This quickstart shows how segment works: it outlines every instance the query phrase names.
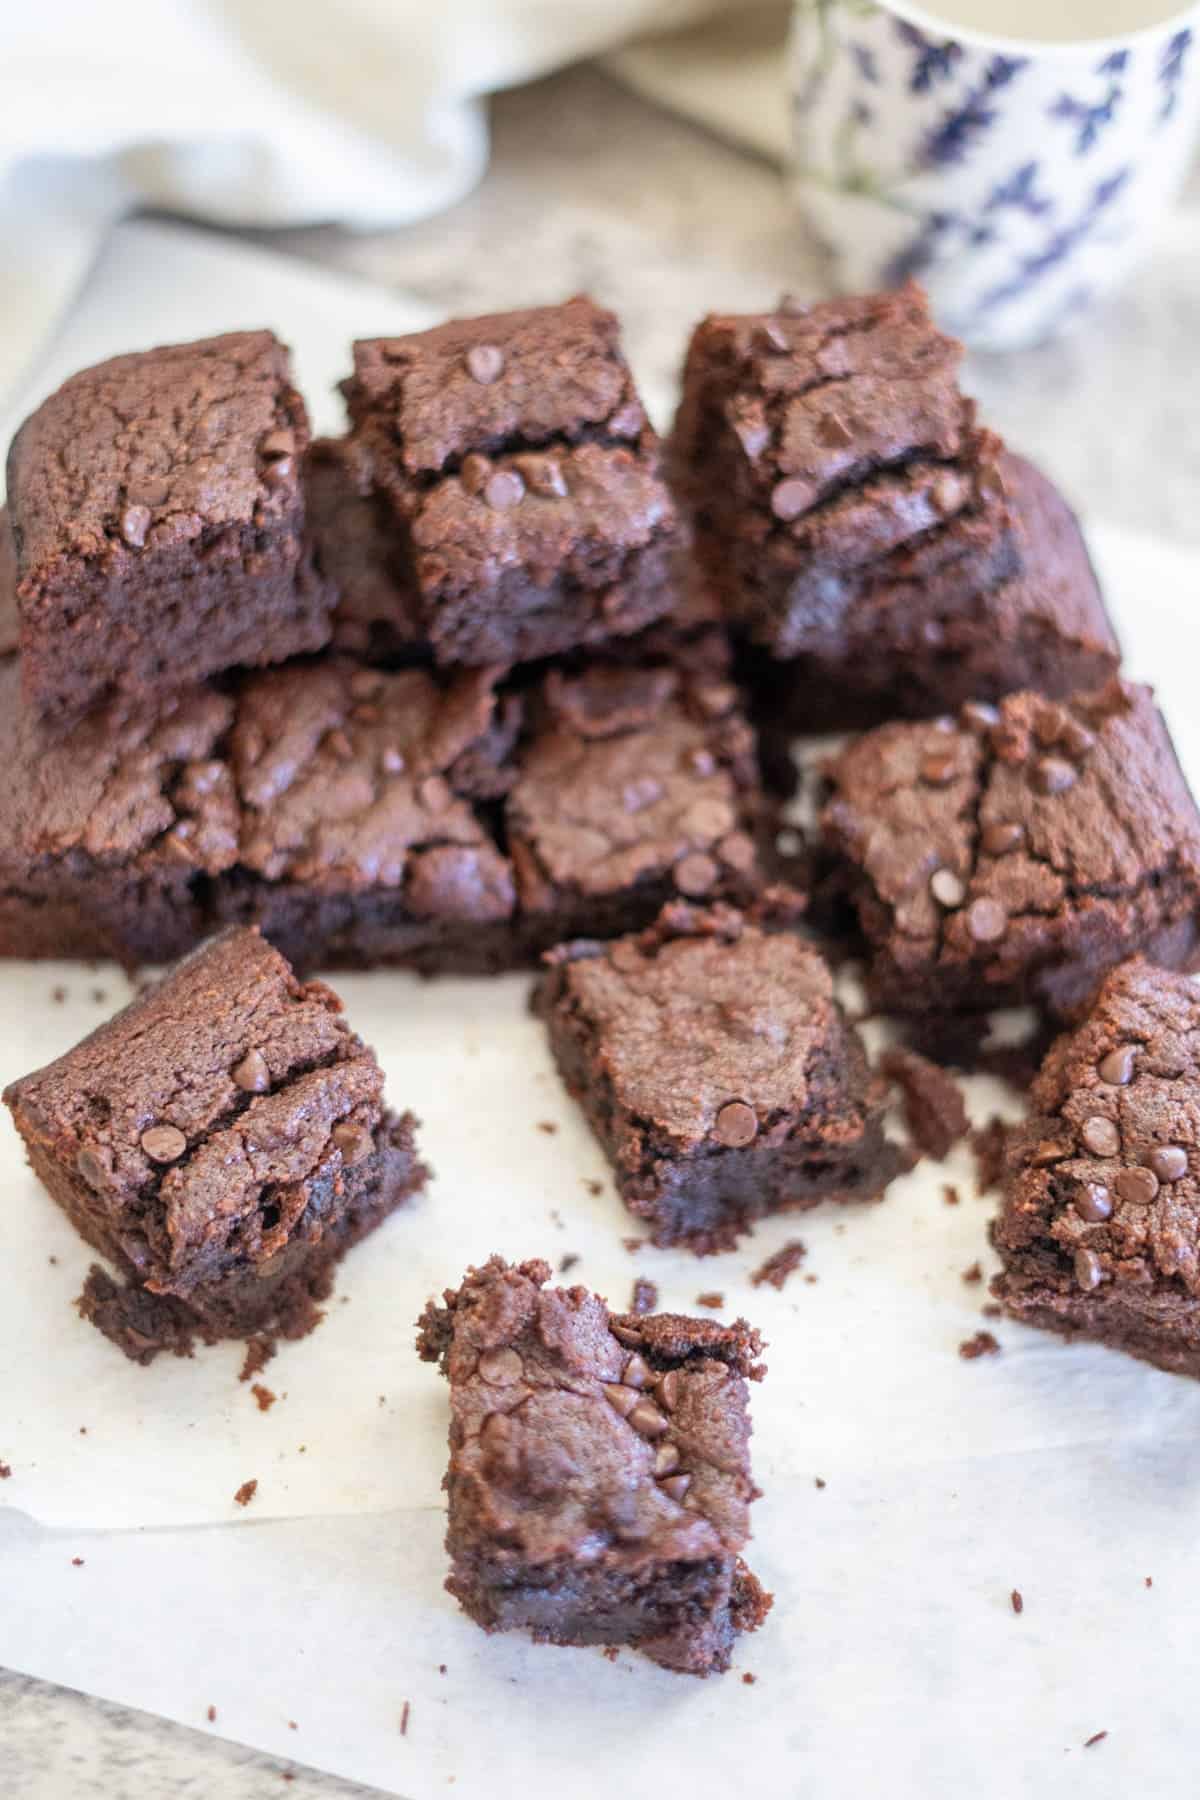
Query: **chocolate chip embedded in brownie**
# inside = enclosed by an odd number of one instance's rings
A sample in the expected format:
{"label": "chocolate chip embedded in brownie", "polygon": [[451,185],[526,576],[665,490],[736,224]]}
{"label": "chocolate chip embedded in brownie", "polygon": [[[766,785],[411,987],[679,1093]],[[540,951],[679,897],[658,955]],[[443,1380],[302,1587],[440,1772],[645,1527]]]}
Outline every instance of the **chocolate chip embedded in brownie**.
{"label": "chocolate chip embedded in brownie", "polygon": [[732,617],[778,658],[809,653],[836,664],[852,656],[850,636],[860,596],[883,570],[931,579],[947,573],[978,588],[1011,575],[1017,565],[1011,518],[996,467],[999,442],[976,427],[974,409],[956,385],[961,346],[935,330],[921,291],[911,285],[901,291],[748,317],[710,316],[692,334],[671,450],[672,469],[694,522],[698,555]]}
{"label": "chocolate chip embedded in brownie", "polygon": [[273,662],[319,648],[329,638],[332,595],[314,573],[307,545],[299,465],[309,434],[304,404],[290,382],[287,352],[269,332],[248,332],[116,358],[73,376],[18,431],[8,458],[8,499],[16,545],[22,657],[26,694],[35,708],[65,725],[117,692],[146,696],[235,665]]}
{"label": "chocolate chip embedded in brownie", "polygon": [[825,1199],[874,1200],[905,1165],[904,1154],[884,1137],[885,1089],[869,1070],[863,1044],[834,999],[831,973],[816,948],[790,930],[767,930],[728,908],[698,909],[679,904],[644,934],[607,944],[567,944],[551,954],[539,998],[557,1065],[615,1167],[620,1193],[631,1210],[650,1222],[657,1245],[681,1243],[702,1254],[731,1247],[756,1218],[779,1208],[811,1207]]}
{"label": "chocolate chip embedded in brownie", "polygon": [[158,984],[54,1063],[12,1084],[4,1093],[34,1170],[86,1240],[112,1262],[126,1284],[125,1301],[110,1279],[97,1271],[81,1302],[135,1360],[149,1361],[160,1347],[185,1348],[193,1332],[208,1341],[269,1331],[298,1336],[318,1322],[314,1302],[328,1294],[333,1265],[343,1252],[424,1183],[426,1172],[415,1156],[411,1114],[397,1121],[383,1106],[383,1078],[374,1055],[348,1027],[338,998],[320,982],[302,986],[282,958],[253,931],[237,930],[221,935],[169,971]]}
{"label": "chocolate chip embedded in brownie", "polygon": [[1013,1318],[1057,1332],[1092,1338],[1170,1370],[1200,1378],[1200,993],[1192,980],[1134,959],[1109,974],[1084,1025],[1055,1042],[1030,1092],[1031,1114],[1009,1142],[1004,1205],[992,1237],[1005,1265],[992,1288]]}
{"label": "chocolate chip embedded in brownie", "polygon": [[356,343],[353,376],[345,385],[356,443],[368,462],[375,491],[385,498],[393,541],[390,556],[401,614],[414,604],[422,636],[440,663],[516,663],[636,631],[668,610],[672,602],[671,567],[678,532],[675,512],[660,472],[657,438],[649,426],[620,348],[617,320],[583,297],[561,305],[445,324],[424,334]]}
{"label": "chocolate chip embedded in brownie", "polygon": [[747,1379],[761,1379],[761,1340],[744,1320],[730,1326],[672,1315],[612,1315],[603,1301],[580,1287],[549,1289],[550,1265],[534,1260],[514,1267],[495,1257],[426,1309],[419,1323],[418,1353],[440,1364],[449,1381],[451,1406],[447,1588],[484,1630],[522,1629],[557,1644],[631,1645],[668,1668],[703,1676],[727,1669],[736,1636],[760,1626],[772,1602],[740,1558],[749,1534],[748,1504],[757,1496],[750,1470]]}
{"label": "chocolate chip embedded in brownie", "polygon": [[577,674],[551,673],[540,689],[539,724],[521,754],[519,771],[506,805],[507,836],[523,914],[533,930],[544,921],[543,946],[577,934],[608,936],[649,923],[664,902],[678,894],[715,899],[748,898],[764,881],[758,838],[765,819],[752,731],[741,714],[736,688],[728,681],[694,677],[662,664],[633,667],[593,664]]}
{"label": "chocolate chip embedded in brownie", "polygon": [[1149,690],[1114,680],[1099,691],[1060,703],[1022,692],[994,707],[969,705],[955,720],[883,726],[853,741],[827,768],[831,794],[822,814],[822,834],[871,952],[870,989],[878,1005],[910,1013],[972,1011],[1033,1000],[1062,1015],[1078,1011],[1110,968],[1138,950],[1167,967],[1192,968],[1200,961],[1200,818]]}

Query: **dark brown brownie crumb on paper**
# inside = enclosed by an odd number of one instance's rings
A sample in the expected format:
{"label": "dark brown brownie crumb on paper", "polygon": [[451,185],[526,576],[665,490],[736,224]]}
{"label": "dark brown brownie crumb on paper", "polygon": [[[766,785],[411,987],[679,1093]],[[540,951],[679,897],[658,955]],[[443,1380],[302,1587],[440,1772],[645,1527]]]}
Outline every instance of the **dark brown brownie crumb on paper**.
{"label": "dark brown brownie crumb on paper", "polygon": [[249,1479],[241,1485],[234,1495],[234,1503],[245,1509],[255,1497],[258,1487],[258,1479]]}
{"label": "dark brown brownie crumb on paper", "polygon": [[968,1361],[1000,1353],[1001,1345],[991,1332],[981,1330],[959,1344],[958,1353],[961,1358]]}
{"label": "dark brown brownie crumb on paper", "polygon": [[630,1311],[634,1314],[640,1315],[655,1312],[659,1303],[659,1290],[654,1281],[640,1277],[634,1281]]}
{"label": "dark brown brownie crumb on paper", "polygon": [[1013,1589],[1010,1596],[1012,1611],[1018,1616],[1022,1614],[1024,1610],[1024,1599],[1022,1594],[1018,1589]]}
{"label": "dark brown brownie crumb on paper", "polygon": [[241,1383],[249,1382],[262,1371],[277,1352],[277,1343],[269,1337],[258,1336],[250,1340],[238,1378]]}
{"label": "dark brown brownie crumb on paper", "polygon": [[961,1279],[966,1285],[973,1285],[981,1283],[983,1279],[983,1272],[981,1263],[976,1261],[962,1272]]}
{"label": "dark brown brownie crumb on paper", "polygon": [[953,1078],[947,1071],[914,1050],[896,1047],[885,1052],[880,1062],[881,1072],[901,1090],[906,1123],[916,1145],[926,1155],[937,1161],[943,1160],[954,1145],[968,1133],[969,1121],[961,1091]]}
{"label": "dark brown brownie crumb on paper", "polygon": [[765,1260],[763,1264],[750,1275],[752,1286],[770,1285],[780,1292],[789,1278],[802,1264],[807,1254],[807,1246],[800,1240],[794,1238]]}
{"label": "dark brown brownie crumb on paper", "polygon": [[975,1160],[977,1193],[980,1197],[999,1185],[1003,1174],[1009,1130],[1007,1123],[995,1114],[991,1119],[971,1132],[969,1142]]}
{"label": "dark brown brownie crumb on paper", "polygon": [[725,1294],[720,1291],[707,1291],[696,1296],[696,1304],[712,1310],[719,1310],[723,1308],[725,1303]]}
{"label": "dark brown brownie crumb on paper", "polygon": [[269,1411],[277,1401],[278,1397],[274,1392],[263,1384],[256,1383],[251,1387],[251,1392],[256,1402],[259,1411],[264,1413]]}

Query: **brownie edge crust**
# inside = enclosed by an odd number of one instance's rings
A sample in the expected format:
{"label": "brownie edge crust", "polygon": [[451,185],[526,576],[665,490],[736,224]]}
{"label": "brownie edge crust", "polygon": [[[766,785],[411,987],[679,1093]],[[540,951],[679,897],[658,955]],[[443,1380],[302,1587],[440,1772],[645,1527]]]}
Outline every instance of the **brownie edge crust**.
{"label": "brownie edge crust", "polygon": [[758,1493],[750,1476],[747,1380],[762,1379],[760,1335],[741,1319],[731,1326],[673,1315],[616,1315],[582,1287],[547,1289],[550,1265],[536,1259],[514,1266],[494,1256],[426,1309],[418,1323],[418,1354],[439,1364],[451,1387],[447,1589],[486,1632],[523,1628],[539,1643],[629,1645],[667,1668],[702,1676],[726,1670],[737,1635],[760,1626],[772,1603],[739,1555],[749,1535],[748,1506]]}

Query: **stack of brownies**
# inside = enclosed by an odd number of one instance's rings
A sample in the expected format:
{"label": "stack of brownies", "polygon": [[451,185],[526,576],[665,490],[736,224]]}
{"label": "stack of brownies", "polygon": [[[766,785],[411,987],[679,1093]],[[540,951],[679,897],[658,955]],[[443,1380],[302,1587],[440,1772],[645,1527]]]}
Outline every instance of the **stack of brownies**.
{"label": "stack of brownies", "polygon": [[[701,322],[691,338],[677,423],[663,456],[634,387],[613,316],[585,299],[355,345],[345,437],[312,444],[283,348],[265,331],[120,358],[68,381],[17,433],[0,531],[0,954],[185,961],[122,1015],[7,1095],[39,1175],[124,1281],[94,1272],[83,1309],[140,1361],[203,1336],[307,1330],[336,1256],[424,1181],[410,1120],[385,1112],[378,1068],[321,982],[301,983],[287,964],[486,972],[544,962],[537,998],[558,1064],[655,1242],[722,1252],[767,1211],[879,1197],[913,1156],[886,1133],[887,1087],[836,999],[822,932],[863,952],[872,1001],[926,1043],[999,1005],[1027,1003],[1076,1030],[1051,1051],[1012,1153],[998,1292],[1015,1315],[1061,1331],[1085,1330],[1171,1368],[1200,1371],[1200,1006],[1184,973],[1200,964],[1200,819],[1149,691],[1129,684],[1076,521],[1050,482],[982,427],[958,385],[959,356],[911,285],[898,293]],[[746,1381],[763,1373],[749,1325],[611,1314],[582,1288],[548,1291],[546,1264],[491,1261],[423,1315],[419,1348],[452,1382],[450,1587],[479,1622],[570,1642],[635,1642],[668,1666],[707,1673],[770,1604],[740,1560],[751,1498]],[[824,767],[817,829],[799,856],[780,830],[797,734],[857,730]]]}

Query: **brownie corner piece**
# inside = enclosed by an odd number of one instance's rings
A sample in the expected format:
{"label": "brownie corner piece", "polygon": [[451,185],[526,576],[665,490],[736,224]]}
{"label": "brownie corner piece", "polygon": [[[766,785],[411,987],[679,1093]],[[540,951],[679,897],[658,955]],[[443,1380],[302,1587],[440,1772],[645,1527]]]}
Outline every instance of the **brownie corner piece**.
{"label": "brownie corner piece", "polygon": [[659,448],[623,357],[615,316],[582,297],[559,305],[448,323],[412,336],[356,343],[354,376],[345,384],[355,440],[369,458],[390,522],[397,607],[415,606],[421,632],[439,663],[517,663],[636,632],[670,609],[674,598],[678,521],[660,466]]}
{"label": "brownie corner piece", "polygon": [[137,1361],[148,1361],[159,1348],[185,1349],[193,1334],[207,1341],[268,1331],[295,1337],[314,1327],[338,1257],[424,1184],[427,1172],[416,1155],[412,1115],[397,1118],[385,1109],[379,1063],[344,1020],[340,1001],[322,982],[300,984],[283,958],[254,930],[236,928],[215,937],[167,972],[159,982],[53,1063],[12,1083],[4,1094],[34,1171],[88,1243],[106,1257],[121,1279],[92,1275],[80,1309]]}
{"label": "brownie corner piece", "polygon": [[760,1335],[742,1320],[730,1326],[672,1315],[616,1315],[584,1287],[550,1288],[550,1265],[536,1260],[512,1266],[496,1256],[426,1309],[418,1325],[418,1354],[439,1364],[449,1381],[451,1409],[447,1547],[452,1565],[446,1587],[484,1630],[528,1630],[538,1642],[632,1646],[667,1668],[702,1676],[726,1670],[737,1635],[760,1626],[772,1602],[740,1557],[749,1535],[749,1505],[758,1495],[750,1472],[748,1380],[762,1378]]}
{"label": "brownie corner piece", "polygon": [[886,1087],[870,1070],[864,1046],[834,997],[832,974],[817,949],[765,906],[755,914],[676,903],[647,931],[605,943],[566,944],[549,954],[538,1001],[558,1068],[613,1164],[624,1203],[649,1223],[656,1245],[682,1244],[701,1254],[730,1248],[758,1217],[774,1210],[811,1207],[826,1199],[875,1200],[907,1165],[905,1154],[885,1134]]}
{"label": "brownie corner piece", "polygon": [[1108,974],[1083,1024],[1054,1042],[1031,1089],[1029,1116],[1010,1141],[1003,1205],[991,1235],[1004,1266],[992,1289],[1012,1318],[1061,1334],[1091,1339],[1171,1371],[1200,1378],[1200,992],[1192,979],[1134,958]]}
{"label": "brownie corner piece", "polygon": [[270,332],[257,330],[121,356],[75,374],[21,426],[8,453],[8,501],[16,550],[18,604],[25,691],[36,710],[67,724],[116,692],[137,693],[185,682],[238,664],[280,660],[319,648],[329,639],[332,593],[316,573],[308,544],[300,466],[310,435],[303,401],[291,383],[287,351]]}
{"label": "brownie corner piece", "polygon": [[856,738],[829,764],[821,833],[837,885],[854,908],[870,954],[869,987],[878,1005],[905,1013],[976,1012],[998,1006],[1034,1003],[1063,1018],[1078,1014],[1108,970],[1136,952],[1168,967],[1192,970],[1200,961],[1200,818],[1150,690],[1115,678],[1101,689],[1059,702],[1028,691],[1007,697],[997,706],[969,703],[955,719],[883,725]]}

